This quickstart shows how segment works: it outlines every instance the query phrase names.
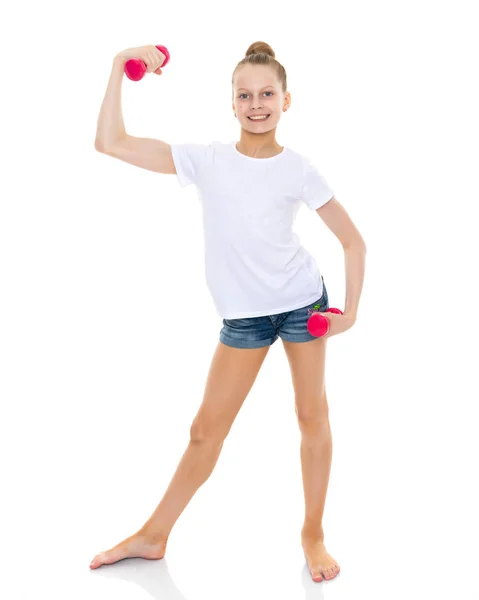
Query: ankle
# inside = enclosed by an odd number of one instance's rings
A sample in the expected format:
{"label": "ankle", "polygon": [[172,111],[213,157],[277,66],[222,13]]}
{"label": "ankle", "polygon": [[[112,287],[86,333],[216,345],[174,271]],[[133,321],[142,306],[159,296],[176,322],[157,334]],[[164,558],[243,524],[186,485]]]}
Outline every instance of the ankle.
{"label": "ankle", "polygon": [[149,543],[155,544],[166,543],[169,537],[169,531],[168,533],[164,530],[154,525],[154,524],[147,523],[136,533],[139,535],[147,539]]}
{"label": "ankle", "polygon": [[301,534],[302,538],[314,539],[317,540],[324,541],[324,533],[323,528],[321,524],[305,522],[302,527]]}

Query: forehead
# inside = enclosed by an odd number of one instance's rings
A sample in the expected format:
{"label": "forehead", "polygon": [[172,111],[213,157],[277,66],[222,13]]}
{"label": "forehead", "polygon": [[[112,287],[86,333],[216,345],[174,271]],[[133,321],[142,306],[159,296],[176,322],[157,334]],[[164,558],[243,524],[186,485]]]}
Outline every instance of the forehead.
{"label": "forehead", "polygon": [[268,65],[246,65],[239,69],[235,75],[234,86],[235,90],[244,89],[248,90],[255,89],[259,89],[270,86],[271,87],[277,87],[278,83],[275,71]]}

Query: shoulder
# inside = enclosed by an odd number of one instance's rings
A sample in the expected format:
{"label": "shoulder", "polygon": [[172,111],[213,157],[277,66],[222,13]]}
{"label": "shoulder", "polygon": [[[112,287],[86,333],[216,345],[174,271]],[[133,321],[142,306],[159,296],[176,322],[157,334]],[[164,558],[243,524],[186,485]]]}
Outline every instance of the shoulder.
{"label": "shoulder", "polygon": [[197,184],[205,170],[214,163],[214,157],[220,143],[216,141],[206,143],[192,142],[187,142],[170,144],[171,152],[179,182],[182,187],[192,183]]}
{"label": "shoulder", "polygon": [[293,149],[288,147],[288,157],[290,162],[293,163],[303,176],[305,176],[309,167],[313,165],[313,161],[311,160],[310,156],[303,152],[299,151]]}
{"label": "shoulder", "polygon": [[172,154],[175,162],[185,162],[190,163],[199,167],[203,167],[209,163],[213,162],[215,154],[220,150],[222,145],[221,142],[215,141],[203,143],[197,142],[181,142],[170,144]]}
{"label": "shoulder", "polygon": [[206,143],[192,143],[178,144],[175,146],[181,147],[182,150],[206,161],[211,160],[216,155],[226,155],[229,148],[229,144],[216,140],[205,142]]}
{"label": "shoulder", "polygon": [[318,160],[309,153],[300,152],[296,152],[297,159],[301,166],[301,170],[302,176],[305,181],[316,178],[323,178],[323,172],[320,163],[322,161]]}

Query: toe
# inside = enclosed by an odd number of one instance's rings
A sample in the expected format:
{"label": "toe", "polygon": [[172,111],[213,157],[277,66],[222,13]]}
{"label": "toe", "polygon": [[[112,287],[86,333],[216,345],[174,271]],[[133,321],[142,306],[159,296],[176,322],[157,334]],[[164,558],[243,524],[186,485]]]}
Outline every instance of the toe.
{"label": "toe", "polygon": [[316,570],[313,570],[312,575],[313,580],[317,582],[319,582],[323,580],[323,578],[321,572]]}
{"label": "toe", "polygon": [[89,566],[93,569],[98,567],[101,563],[99,556],[100,555],[98,555],[94,557]]}

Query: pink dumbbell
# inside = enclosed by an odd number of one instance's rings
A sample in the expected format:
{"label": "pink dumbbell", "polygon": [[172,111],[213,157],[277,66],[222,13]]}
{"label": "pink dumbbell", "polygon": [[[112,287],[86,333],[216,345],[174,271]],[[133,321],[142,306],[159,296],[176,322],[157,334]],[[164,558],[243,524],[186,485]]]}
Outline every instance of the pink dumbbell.
{"label": "pink dumbbell", "polygon": [[[130,80],[137,81],[141,80],[145,74],[147,70],[145,63],[139,59],[130,59],[124,63],[124,71],[127,76]],[[165,59],[160,68],[162,68],[169,62],[170,56],[168,51],[166,47],[161,45],[157,45],[156,47],[161,53],[165,55]]]}
{"label": "pink dumbbell", "polygon": [[[316,337],[320,337],[326,334],[329,330],[329,322],[328,318],[324,316],[324,313],[314,312],[308,320],[307,325],[308,330],[310,334]],[[344,314],[341,310],[337,308],[330,308],[324,312],[329,312],[337,314]]]}

